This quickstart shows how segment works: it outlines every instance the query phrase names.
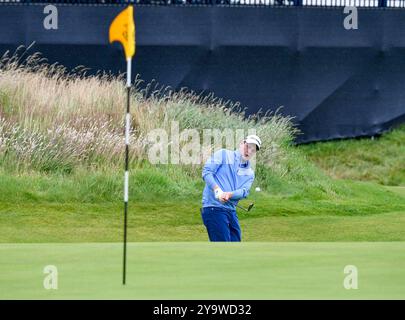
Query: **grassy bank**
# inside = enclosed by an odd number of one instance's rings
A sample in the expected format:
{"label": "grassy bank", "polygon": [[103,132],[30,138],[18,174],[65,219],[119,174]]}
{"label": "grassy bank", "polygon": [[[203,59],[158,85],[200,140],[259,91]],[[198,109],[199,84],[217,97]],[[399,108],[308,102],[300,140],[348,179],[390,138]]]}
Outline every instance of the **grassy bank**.
{"label": "grassy bank", "polygon": [[371,138],[354,139],[325,142],[321,142],[300,146],[299,148],[328,175],[333,178],[372,181],[384,185],[405,186],[405,124],[386,133],[379,137]]}
{"label": "grassy bank", "polygon": [[[400,189],[383,187],[369,183],[349,181],[335,181],[328,192],[310,185],[284,183],[283,188],[271,187],[272,191],[252,192],[248,200],[241,201],[245,205],[251,201],[255,203],[255,207],[250,213],[238,212],[245,241],[404,241],[403,225],[405,224],[405,195]],[[104,172],[96,172],[92,174],[56,175],[33,174],[29,175],[8,175],[3,172],[0,177],[0,242],[113,242],[122,240],[123,211],[122,198],[122,175]],[[129,241],[206,241],[207,237],[199,212],[203,181],[179,175],[177,181],[175,171],[166,175],[156,167],[142,168],[131,170],[129,225]]]}

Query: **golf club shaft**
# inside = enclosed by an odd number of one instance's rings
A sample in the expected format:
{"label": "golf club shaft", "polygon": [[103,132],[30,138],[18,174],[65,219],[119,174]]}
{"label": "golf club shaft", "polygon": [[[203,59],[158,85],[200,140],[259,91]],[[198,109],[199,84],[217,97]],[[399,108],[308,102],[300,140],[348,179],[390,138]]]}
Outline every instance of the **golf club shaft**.
{"label": "golf club shaft", "polygon": [[237,207],[247,212],[249,212],[252,208],[254,204],[252,202],[248,207],[247,209],[237,204],[236,203],[236,207]]}
{"label": "golf club shaft", "polygon": [[237,207],[243,210],[248,212],[249,210],[245,208],[238,205],[236,205]]}

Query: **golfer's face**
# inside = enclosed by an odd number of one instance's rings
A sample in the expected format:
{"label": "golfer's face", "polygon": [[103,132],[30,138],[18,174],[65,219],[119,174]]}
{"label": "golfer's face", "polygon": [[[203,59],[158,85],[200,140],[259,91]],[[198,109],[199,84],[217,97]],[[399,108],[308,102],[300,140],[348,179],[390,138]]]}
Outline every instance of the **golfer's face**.
{"label": "golfer's face", "polygon": [[252,143],[242,143],[241,146],[241,153],[244,160],[250,160],[256,152],[256,145]]}

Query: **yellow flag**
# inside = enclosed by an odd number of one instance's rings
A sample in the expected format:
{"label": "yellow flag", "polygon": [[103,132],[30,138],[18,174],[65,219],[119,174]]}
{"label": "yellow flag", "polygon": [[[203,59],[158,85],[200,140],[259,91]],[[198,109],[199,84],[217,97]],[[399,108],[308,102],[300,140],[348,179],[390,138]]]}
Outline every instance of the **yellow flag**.
{"label": "yellow flag", "polygon": [[121,42],[124,48],[126,59],[131,58],[135,53],[135,26],[133,16],[133,7],[134,6],[130,5],[124,10],[115,18],[110,26],[109,33],[109,39],[110,43],[117,41]]}

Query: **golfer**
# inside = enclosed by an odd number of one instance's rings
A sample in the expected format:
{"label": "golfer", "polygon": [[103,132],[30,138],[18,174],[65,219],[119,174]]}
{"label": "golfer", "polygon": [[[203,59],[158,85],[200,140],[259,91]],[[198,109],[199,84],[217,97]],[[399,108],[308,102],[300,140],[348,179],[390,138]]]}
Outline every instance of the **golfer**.
{"label": "golfer", "polygon": [[202,177],[206,183],[203,193],[201,214],[203,222],[207,230],[210,241],[241,241],[241,231],[240,226],[236,212],[236,206],[239,200],[247,197],[254,179],[254,173],[249,161],[252,157],[261,147],[261,141],[259,137],[255,135],[250,135],[240,142],[239,149],[234,151],[223,149],[216,151],[210,159],[205,163],[202,173]]}

